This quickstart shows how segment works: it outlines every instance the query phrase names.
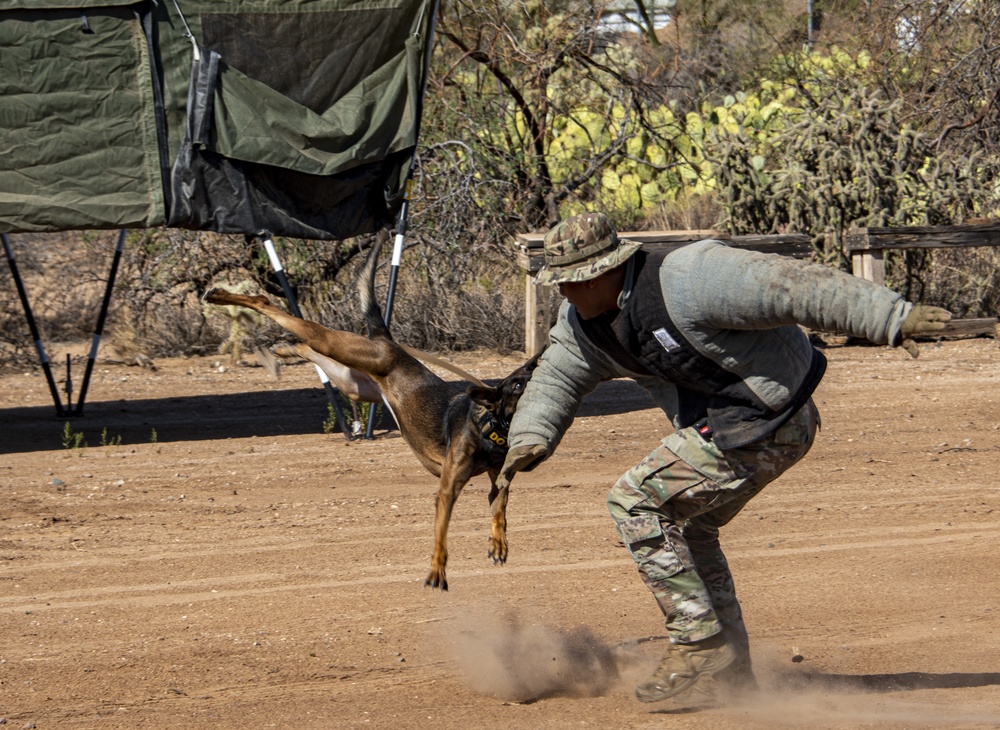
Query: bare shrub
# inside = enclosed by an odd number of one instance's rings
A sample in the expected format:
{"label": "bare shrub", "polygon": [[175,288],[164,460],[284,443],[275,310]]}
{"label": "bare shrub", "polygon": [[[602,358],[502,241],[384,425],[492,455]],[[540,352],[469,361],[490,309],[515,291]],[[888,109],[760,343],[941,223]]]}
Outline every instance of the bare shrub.
{"label": "bare shrub", "polygon": [[[247,287],[282,301],[284,296],[260,243],[233,236],[160,229],[129,232],[105,328],[104,352],[113,348],[116,357],[129,359],[142,355],[152,358],[218,352],[233,336],[231,316],[204,306],[200,299],[210,286]],[[523,347],[523,300],[519,274],[504,255],[487,247],[472,253],[425,238],[409,239],[399,275],[392,315],[392,329],[400,340],[424,349],[439,350],[488,348],[507,352]],[[107,231],[11,237],[43,343],[86,341],[93,333],[118,234]],[[356,271],[371,242],[368,238],[339,242],[280,240],[275,242],[304,315],[333,328],[362,332],[363,320],[355,290]],[[37,364],[37,356],[14,285],[0,287],[0,366],[20,369]],[[245,327],[243,349],[289,337],[268,319]],[[384,303],[387,293],[389,257],[385,255],[377,283],[377,298]]]}
{"label": "bare shrub", "polygon": [[[396,339],[412,346],[433,351],[489,349],[505,352],[523,349],[523,289],[520,272],[503,256],[485,250],[470,254],[440,246],[419,235],[405,249],[398,275],[391,316],[391,328]],[[356,331],[363,319],[356,293],[356,273],[361,261],[359,255],[335,282],[326,282],[320,297],[312,296],[303,304],[303,313],[331,327]],[[384,256],[377,273],[376,295],[384,310],[388,291],[390,265],[389,256]]]}
{"label": "bare shrub", "polygon": [[[44,344],[79,341],[88,338],[93,334],[118,234],[114,232],[68,232],[48,234],[22,234],[9,236],[11,246],[40,337]],[[22,305],[9,268],[5,266],[4,283],[0,290],[0,367],[27,367],[37,364],[37,355]]]}
{"label": "bare shrub", "polygon": [[927,301],[945,307],[959,318],[994,317],[1000,315],[1000,251],[995,247],[984,246],[969,248],[928,250],[924,249],[890,253],[886,257],[886,284],[912,301]]}

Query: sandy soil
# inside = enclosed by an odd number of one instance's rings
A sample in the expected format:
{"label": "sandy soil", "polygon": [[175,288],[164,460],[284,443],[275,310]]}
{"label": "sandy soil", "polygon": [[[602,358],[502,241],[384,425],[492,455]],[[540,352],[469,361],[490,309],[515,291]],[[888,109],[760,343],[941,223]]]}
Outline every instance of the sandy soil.
{"label": "sandy soil", "polygon": [[[95,370],[84,418],[58,420],[40,373],[0,377],[0,696],[0,721],[13,728],[686,728],[1000,728],[1000,479],[1000,397],[997,341],[981,339],[926,346],[918,361],[884,348],[831,346],[829,371],[817,395],[824,426],[812,454],[753,501],[722,535],[744,603],[762,693],[744,704],[696,712],[636,702],[631,689],[651,669],[664,646],[662,620],[613,529],[603,502],[610,484],[667,433],[666,421],[628,380],[608,383],[591,396],[556,456],[514,483],[509,511],[511,556],[505,567],[487,561],[487,478],[477,476],[459,500],[451,531],[448,593],[425,589],[436,486],[394,431],[378,430],[374,440],[355,442],[322,431],[327,402],[310,366],[287,366],[277,380],[260,367],[219,367],[213,358],[159,361],[157,371],[102,362]],[[507,373],[521,358],[465,355],[457,361],[484,379]],[[63,448],[65,423],[88,442],[87,448]]]}

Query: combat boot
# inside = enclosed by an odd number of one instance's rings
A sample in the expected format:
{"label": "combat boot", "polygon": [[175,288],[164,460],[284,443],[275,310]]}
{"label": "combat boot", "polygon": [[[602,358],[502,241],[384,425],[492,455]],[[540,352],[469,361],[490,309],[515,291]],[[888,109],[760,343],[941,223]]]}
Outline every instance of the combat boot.
{"label": "combat boot", "polygon": [[759,686],[751,666],[749,656],[737,652],[736,660],[723,671],[717,674],[715,678],[728,694],[740,696],[753,694],[759,690]]}
{"label": "combat boot", "polygon": [[716,684],[714,676],[735,662],[737,657],[736,652],[720,633],[703,641],[687,644],[673,644],[649,680],[636,688],[636,695],[639,700],[645,702],[656,702],[680,695],[694,686],[703,677],[705,686],[712,685],[712,695]]}

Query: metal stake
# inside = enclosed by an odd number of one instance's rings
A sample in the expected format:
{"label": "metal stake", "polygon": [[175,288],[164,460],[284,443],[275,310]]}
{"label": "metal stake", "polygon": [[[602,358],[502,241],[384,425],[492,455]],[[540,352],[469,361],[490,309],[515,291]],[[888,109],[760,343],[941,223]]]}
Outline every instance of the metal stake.
{"label": "metal stake", "polygon": [[67,414],[63,407],[44,346],[41,340],[38,330],[16,262],[7,234],[0,234],[6,254],[11,272],[13,276],[30,331],[56,408],[56,413],[59,418]]}
{"label": "metal stake", "polygon": [[[95,364],[99,345],[101,340],[120,261],[123,253],[126,236],[126,229],[121,229],[113,257],[103,298],[92,340],[81,388],[73,415],[83,416],[83,408],[94,364]],[[67,363],[67,393],[71,387],[69,380],[69,363]]]}
{"label": "metal stake", "polygon": [[[388,330],[390,325],[396,285],[401,259],[406,228],[407,214],[412,180],[408,178],[406,184],[404,196],[398,217],[396,233],[391,264],[384,318]],[[375,423],[376,409],[372,403],[369,415],[365,438],[372,439]]]}

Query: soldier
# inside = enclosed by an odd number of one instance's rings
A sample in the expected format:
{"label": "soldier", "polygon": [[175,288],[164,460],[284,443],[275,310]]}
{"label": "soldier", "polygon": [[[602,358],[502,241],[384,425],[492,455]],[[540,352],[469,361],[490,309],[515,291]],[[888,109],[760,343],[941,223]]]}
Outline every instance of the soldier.
{"label": "soldier", "polygon": [[517,471],[528,471],[552,454],[574,417],[582,398],[604,380],[629,376],[646,389],[671,420],[674,431],[639,464],[625,473],[609,491],[608,507],[619,534],[664,615],[671,646],[651,678],[636,688],[638,700],[652,702],[673,698],[688,705],[717,700],[726,690],[755,689],[747,635],[732,578],[719,542],[719,531],[764,487],[805,456],[813,442],[820,418],[811,397],[824,372],[826,360],[797,325],[865,338],[877,344],[901,346],[916,358],[914,335],[941,330],[951,314],[940,308],[911,304],[892,291],[827,267],[734,248],[707,239],[664,254],[646,253],[638,243],[619,238],[604,213],[591,213],[570,218],[548,232],[544,240],[545,263],[536,280],[558,285],[564,301],[547,348],[520,401],[510,429],[508,452],[499,484],[504,489]]}

